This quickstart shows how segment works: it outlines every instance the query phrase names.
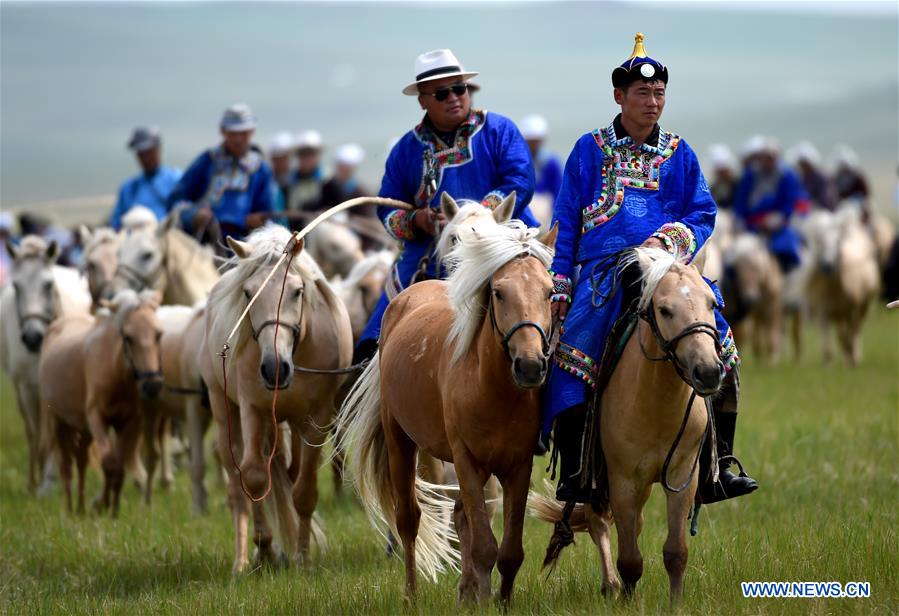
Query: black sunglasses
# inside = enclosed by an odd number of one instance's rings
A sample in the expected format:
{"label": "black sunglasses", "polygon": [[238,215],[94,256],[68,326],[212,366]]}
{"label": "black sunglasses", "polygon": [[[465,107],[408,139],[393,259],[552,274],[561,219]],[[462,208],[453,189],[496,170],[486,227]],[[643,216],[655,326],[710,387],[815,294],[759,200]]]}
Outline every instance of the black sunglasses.
{"label": "black sunglasses", "polygon": [[423,94],[426,96],[433,96],[437,102],[441,102],[445,101],[449,97],[450,91],[458,97],[462,97],[469,89],[469,84],[466,84],[456,84],[441,88],[432,93]]}

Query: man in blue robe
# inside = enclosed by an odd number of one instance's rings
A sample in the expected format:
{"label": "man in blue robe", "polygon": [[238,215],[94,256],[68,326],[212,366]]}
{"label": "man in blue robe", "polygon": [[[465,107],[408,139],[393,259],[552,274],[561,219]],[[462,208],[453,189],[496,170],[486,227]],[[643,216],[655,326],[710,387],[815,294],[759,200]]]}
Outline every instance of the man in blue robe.
{"label": "man in blue robe", "polygon": [[227,108],[219,125],[223,139],[221,143],[198,156],[186,171],[168,199],[169,208],[184,201],[188,203],[181,211],[181,222],[186,231],[196,234],[211,230],[214,220],[219,231],[206,239],[221,241],[226,236],[243,237],[252,229],[262,225],[277,209],[277,188],[271,168],[265,160],[263,152],[251,142],[256,126],[256,119],[247,105],[239,104]]}
{"label": "man in blue robe", "polygon": [[401,242],[401,252],[388,280],[386,289],[375,309],[357,347],[356,360],[370,356],[376,348],[383,314],[390,299],[415,281],[443,277],[434,257],[435,244],[443,219],[439,206],[439,195],[445,191],[454,198],[479,201],[486,207],[495,208],[508,195],[514,191],[517,197],[513,217],[533,226],[539,226],[527,207],[534,190],[534,172],[527,146],[514,123],[501,115],[472,108],[472,94],[478,87],[469,81],[479,73],[465,70],[450,50],[444,49],[421,54],[416,61],[416,79],[402,90],[404,94],[417,97],[421,107],[426,113],[421,123],[402,137],[392,149],[387,160],[379,196],[400,200],[417,206],[413,211],[382,207],[378,209],[378,215],[390,236]]}
{"label": "man in blue robe", "polygon": [[180,169],[165,166],[161,164],[161,138],[159,129],[155,127],[138,127],[133,132],[127,147],[134,152],[141,169],[141,173],[125,181],[119,188],[117,201],[109,221],[110,226],[117,231],[121,228],[122,217],[135,205],[142,205],[149,208],[160,221],[169,213],[167,199],[181,177],[182,173]]}
{"label": "man in blue robe", "polygon": [[[588,395],[593,389],[605,341],[623,306],[622,289],[612,289],[614,275],[601,277],[598,292],[609,299],[595,307],[591,278],[604,262],[626,248],[644,245],[665,249],[681,259],[689,261],[712,233],[717,209],[692,148],[676,134],[661,129],[657,123],[664,106],[668,74],[667,67],[647,56],[638,32],[633,55],[612,73],[614,96],[622,111],[607,127],[594,130],[579,139],[567,161],[553,219],[559,229],[552,271],[556,287],[552,310],[564,325],[547,386],[543,430],[546,435],[555,423],[555,439],[560,457],[560,476],[557,499],[589,503],[595,496],[590,489],[581,489],[581,451]],[[719,456],[731,454],[735,427],[739,360],[733,337],[724,319],[715,311],[722,349],[722,360],[727,373],[715,410]],[[704,503],[749,493],[758,487],[750,477],[733,475],[722,462],[719,483],[700,485]],[[580,278],[573,283],[579,266]]]}
{"label": "man in blue robe", "polygon": [[809,201],[798,175],[780,158],[777,144],[770,139],[763,138],[748,148],[744,171],[734,197],[734,213],[739,223],[748,230],[766,237],[769,248],[777,260],[783,272],[788,272],[800,264],[801,236],[790,224],[793,216],[809,213]]}

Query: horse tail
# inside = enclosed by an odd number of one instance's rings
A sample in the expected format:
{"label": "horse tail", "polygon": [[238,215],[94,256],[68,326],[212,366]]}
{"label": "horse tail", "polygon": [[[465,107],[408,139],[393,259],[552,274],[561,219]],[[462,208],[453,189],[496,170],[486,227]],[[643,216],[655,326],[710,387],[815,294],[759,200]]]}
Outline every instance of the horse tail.
{"label": "horse tail", "polygon": [[[292,493],[293,483],[289,477],[287,460],[283,441],[279,446],[271,465],[271,481],[272,489],[270,495],[262,501],[266,518],[270,525],[275,543],[277,543],[283,553],[290,557],[297,548],[299,532],[299,519],[293,502]],[[278,437],[283,440],[282,432],[279,428]]]}
{"label": "horse tail", "polygon": [[[335,432],[338,436],[338,446],[347,456],[347,468],[372,526],[386,539],[390,531],[396,535],[395,506],[390,478],[388,450],[381,415],[381,403],[379,354],[376,354],[352,388],[338,415]],[[416,539],[416,565],[419,571],[431,579],[436,580],[437,574],[448,569],[458,570],[461,557],[454,545],[458,540],[452,525],[453,500],[440,492],[447,487],[428,483],[416,475],[415,484],[416,497],[421,513],[418,535]]]}
{"label": "horse tail", "polygon": [[587,515],[584,505],[571,503],[565,505],[548,495],[553,490],[548,481],[544,480],[545,494],[531,491],[528,496],[528,508],[532,516],[545,522],[554,524],[554,531],[547,546],[542,568],[555,565],[563,549],[574,542],[574,533],[588,531]]}

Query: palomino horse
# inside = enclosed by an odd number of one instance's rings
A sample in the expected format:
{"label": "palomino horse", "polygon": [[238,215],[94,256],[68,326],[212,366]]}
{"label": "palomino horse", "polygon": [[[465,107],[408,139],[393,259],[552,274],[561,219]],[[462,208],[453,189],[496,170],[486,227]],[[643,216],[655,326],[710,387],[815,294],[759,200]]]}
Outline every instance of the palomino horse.
{"label": "palomino horse", "polygon": [[[140,437],[141,419],[141,399],[157,397],[162,388],[159,341],[161,333],[155,312],[159,301],[158,293],[149,291],[139,294],[126,290],[119,292],[112,301],[102,300],[102,306],[111,312],[94,317],[83,315],[59,319],[50,326],[40,364],[40,387],[45,450],[56,452],[65,488],[68,510],[72,510],[71,485],[71,462],[74,457],[78,473],[78,513],[84,511],[84,474],[91,442],[96,442],[104,475],[103,491],[94,504],[100,512],[109,508],[114,518],[118,513],[126,460],[131,459]],[[117,433],[113,442],[107,434],[110,427]]]}
{"label": "palomino horse", "polygon": [[101,299],[110,299],[112,294],[111,284],[118,265],[117,253],[120,241],[120,235],[110,228],[100,228],[92,231],[82,224],[79,232],[84,249],[82,271],[86,277],[92,300],[92,310],[97,310]]}
{"label": "palomino horse", "polygon": [[46,479],[52,468],[44,469],[44,460],[40,452],[40,411],[38,381],[38,363],[47,329],[52,321],[60,316],[89,313],[90,299],[86,286],[76,270],[53,265],[57,255],[57,246],[53,241],[49,244],[36,236],[26,236],[18,247],[9,243],[5,246],[12,258],[10,282],[0,290],[0,312],[3,316],[0,326],[0,364],[12,383],[16,395],[17,405],[23,419],[29,454],[28,486],[32,491],[36,488],[43,472]]}
{"label": "palomino horse", "polygon": [[743,233],[736,237],[725,255],[726,273],[721,285],[725,300],[725,316],[733,326],[736,338],[744,341],[752,339],[754,353],[774,365],[779,361],[783,331],[783,303],[784,279],[777,262],[760,236],[750,233]]}
{"label": "palomino horse", "polygon": [[830,362],[832,355],[831,325],[836,327],[841,349],[848,364],[856,367],[862,358],[860,331],[870,303],[877,294],[880,284],[876,247],[861,219],[860,211],[852,205],[844,205],[835,213],[820,211],[809,215],[806,227],[812,261],[808,281],[809,306],[820,321],[822,329],[822,345],[825,362]]}
{"label": "palomino horse", "polygon": [[[385,525],[400,537],[404,549],[407,597],[415,594],[417,567],[433,578],[449,558],[451,567],[457,554],[446,540],[453,535],[443,509],[447,500],[416,476],[416,456],[419,449],[435,458],[454,463],[460,486],[460,498],[455,504],[455,524],[461,544],[462,572],[459,595],[466,599],[486,599],[491,591],[491,571],[496,563],[502,576],[499,597],[508,602],[516,575],[523,560],[522,531],[533,452],[539,426],[539,388],[546,376],[552,282],[548,271],[557,230],[539,239],[517,221],[482,231],[462,232],[449,260],[453,271],[447,281],[426,281],[410,286],[391,302],[384,316],[380,349],[349,396],[338,419],[338,434],[344,434],[343,449],[349,453],[359,492],[370,519],[381,531]],[[487,517],[484,487],[490,475],[498,476],[504,491],[504,535],[499,551]]]}
{"label": "palomino horse", "polygon": [[[269,225],[253,232],[245,242],[227,239],[234,253],[233,268],[225,273],[213,289],[206,307],[206,330],[200,361],[201,376],[208,386],[211,406],[218,428],[218,445],[229,476],[228,493],[236,531],[234,573],[243,572],[248,565],[247,542],[248,515],[252,501],[259,558],[273,561],[277,556],[262,505],[275,505],[279,548],[292,560],[308,561],[311,535],[316,532],[312,517],[318,498],[316,473],[323,443],[335,413],[335,396],[346,375],[313,372],[334,370],[348,366],[352,357],[352,333],[346,309],[327,283],[316,264],[283,226]],[[277,423],[284,421],[290,425],[294,451],[300,450],[299,473],[291,490],[284,454],[275,445],[279,440]],[[251,297],[262,287],[262,291],[237,329],[237,335],[224,360],[219,354]],[[260,287],[287,246],[292,256],[278,267],[270,285]]]}
{"label": "palomino horse", "polygon": [[206,298],[219,276],[211,250],[201,245],[190,236],[175,227],[175,216],[170,216],[154,230],[141,230],[130,232],[122,242],[118,252],[118,267],[112,284],[115,291],[128,288],[138,291],[145,289],[153,289],[162,292],[162,304],[192,306]]}
{"label": "palomino horse", "polygon": [[315,262],[319,265],[324,275],[328,279],[338,276],[345,278],[349,276],[353,267],[363,259],[362,243],[358,236],[347,226],[334,221],[325,221],[320,224],[311,232],[306,240],[306,249]]}
{"label": "palomino horse", "polygon": [[[716,299],[695,267],[682,265],[666,252],[653,248],[636,248],[633,254],[641,269],[642,291],[638,306],[641,320],[627,343],[601,398],[599,433],[607,471],[610,509],[577,506],[571,518],[572,530],[588,531],[599,549],[603,568],[602,590],[609,595],[622,586],[611,565],[610,522],[617,524],[619,553],[617,563],[627,596],[632,593],[643,572],[643,560],[637,542],[643,526],[643,509],[654,483],[666,485],[668,535],[663,548],[664,563],[669,576],[671,600],[676,601],[683,593],[683,578],[687,563],[686,522],[697,488],[699,450],[707,428],[707,411],[702,399],[690,397],[694,390],[698,396],[711,396],[719,389],[724,369],[719,357],[719,345],[713,312]],[[555,523],[562,518],[562,506],[549,498],[535,496],[533,509],[538,518]]]}

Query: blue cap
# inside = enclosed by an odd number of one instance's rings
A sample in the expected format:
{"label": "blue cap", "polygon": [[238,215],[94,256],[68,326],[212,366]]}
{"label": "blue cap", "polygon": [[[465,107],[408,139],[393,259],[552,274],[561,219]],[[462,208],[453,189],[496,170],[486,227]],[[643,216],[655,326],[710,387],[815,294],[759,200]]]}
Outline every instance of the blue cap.
{"label": "blue cap", "polygon": [[635,36],[635,44],[631,57],[614,70],[612,74],[613,86],[617,88],[624,87],[637,80],[650,81],[659,81],[668,84],[668,70],[664,65],[647,55],[643,43],[644,35],[638,32]]}

